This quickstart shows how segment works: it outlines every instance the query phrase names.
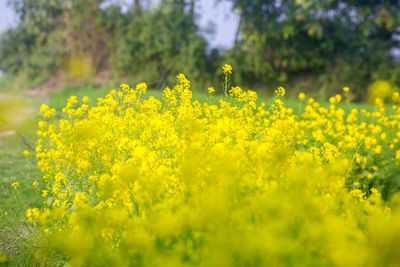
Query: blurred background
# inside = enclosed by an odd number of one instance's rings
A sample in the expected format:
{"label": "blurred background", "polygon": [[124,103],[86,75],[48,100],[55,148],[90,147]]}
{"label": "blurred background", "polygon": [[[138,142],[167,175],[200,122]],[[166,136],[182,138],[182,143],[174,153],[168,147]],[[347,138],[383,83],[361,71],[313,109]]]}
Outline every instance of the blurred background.
{"label": "blurred background", "polygon": [[290,96],[302,91],[321,99],[325,99],[345,87],[350,87],[355,101],[368,101],[373,93],[382,98],[390,97],[400,84],[400,0],[189,0],[0,0],[0,86],[5,90],[24,90],[31,94],[44,95],[53,90],[91,86],[102,88],[111,86],[115,87],[124,82],[132,84],[144,81],[153,89],[159,90],[173,81],[177,73],[185,73],[197,91],[205,92],[209,86],[220,84],[221,65],[227,63],[234,67],[233,83],[266,95],[271,94],[277,86],[285,86]]}

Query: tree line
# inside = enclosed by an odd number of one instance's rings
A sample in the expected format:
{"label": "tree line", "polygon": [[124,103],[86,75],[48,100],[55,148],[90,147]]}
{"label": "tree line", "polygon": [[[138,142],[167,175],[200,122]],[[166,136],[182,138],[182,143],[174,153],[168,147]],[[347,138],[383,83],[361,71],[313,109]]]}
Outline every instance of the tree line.
{"label": "tree line", "polygon": [[151,83],[160,88],[179,72],[186,73],[193,81],[208,81],[219,71],[218,67],[223,63],[231,63],[235,70],[234,81],[256,89],[271,88],[277,85],[290,85],[307,89],[318,89],[323,93],[338,89],[345,85],[353,88],[357,98],[362,98],[368,85],[375,80],[384,79],[400,85],[400,69],[397,58],[400,53],[400,1],[394,0],[219,0],[231,2],[233,11],[239,15],[240,21],[233,47],[229,49],[210,49],[196,22],[200,15],[196,9],[196,0],[160,0],[152,4],[145,0],[134,0],[127,7],[125,2],[98,0],[9,0],[18,17],[18,25],[2,34],[0,41],[0,68],[13,76],[25,78],[36,83],[55,77],[61,73],[67,73],[71,78],[93,77],[100,73],[108,72],[108,76],[123,79],[131,77]]}

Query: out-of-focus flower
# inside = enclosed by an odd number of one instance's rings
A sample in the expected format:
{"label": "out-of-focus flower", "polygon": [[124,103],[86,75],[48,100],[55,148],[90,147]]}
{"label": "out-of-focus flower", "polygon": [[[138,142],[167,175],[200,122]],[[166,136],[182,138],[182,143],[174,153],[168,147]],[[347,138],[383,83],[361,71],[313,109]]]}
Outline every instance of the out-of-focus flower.
{"label": "out-of-focus flower", "polygon": [[223,73],[227,74],[229,74],[227,73],[232,74],[232,66],[228,64],[225,64],[223,67]]}
{"label": "out-of-focus flower", "polygon": [[15,183],[12,183],[12,187],[15,189],[16,189],[21,185],[17,182],[13,182]]}

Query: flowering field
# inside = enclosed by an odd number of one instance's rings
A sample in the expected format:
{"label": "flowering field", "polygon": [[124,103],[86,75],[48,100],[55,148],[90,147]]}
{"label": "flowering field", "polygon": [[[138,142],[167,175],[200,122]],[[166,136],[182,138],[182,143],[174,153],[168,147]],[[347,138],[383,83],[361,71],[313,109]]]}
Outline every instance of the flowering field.
{"label": "flowering field", "polygon": [[[98,99],[70,97],[60,117],[52,107],[41,105],[42,119],[38,124],[36,153],[23,152],[27,158],[36,156],[41,178],[34,179],[31,186],[38,201],[26,210],[26,222],[35,234],[30,246],[36,262],[49,258],[56,259],[57,265],[80,266],[300,266],[398,266],[400,262],[400,201],[399,196],[400,182],[400,118],[399,93],[392,94],[393,105],[386,105],[378,98],[373,111],[354,108],[347,111],[337,106],[341,102],[348,102],[351,90],[345,86],[342,93],[330,98],[328,107],[324,107],[303,93],[299,94],[299,109],[287,108],[283,100],[285,89],[277,88],[271,103],[260,103],[255,92],[230,86],[231,66],[224,65],[223,98],[216,96],[214,88],[209,87],[207,99],[202,102],[193,100],[189,82],[184,74],[179,74],[175,85],[164,90],[161,99],[146,95],[147,86],[144,82],[132,88],[126,84]],[[22,197],[20,183],[15,180],[11,185],[15,197]],[[0,260],[7,261],[5,245]]]}

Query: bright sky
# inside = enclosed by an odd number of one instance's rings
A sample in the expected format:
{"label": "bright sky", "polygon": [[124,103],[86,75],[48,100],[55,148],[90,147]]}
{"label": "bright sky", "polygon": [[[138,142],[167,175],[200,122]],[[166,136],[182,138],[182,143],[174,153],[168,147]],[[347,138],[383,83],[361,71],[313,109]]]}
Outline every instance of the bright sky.
{"label": "bright sky", "polygon": [[14,18],[12,9],[10,9],[7,5],[7,0],[0,0],[0,33],[1,33],[6,29],[16,24],[16,19]]}
{"label": "bright sky", "polygon": [[234,40],[238,25],[239,19],[238,15],[232,12],[231,5],[230,3],[225,1],[221,1],[217,5],[215,0],[200,0],[199,5],[195,8],[197,8],[197,13],[201,15],[200,19],[199,24],[202,29],[207,29],[209,24],[213,24],[214,34],[213,36],[205,35],[210,44],[214,47],[221,47],[228,48],[232,46]]}
{"label": "bright sky", "polygon": [[[238,16],[232,13],[230,3],[223,1],[217,4],[215,0],[200,0],[196,6],[197,13],[201,15],[199,19],[199,24],[205,35],[212,47],[217,47],[228,48],[232,45],[238,24]],[[17,21],[13,13],[13,10],[7,6],[7,0],[0,0],[0,33],[1,33],[8,28],[16,25]],[[210,29],[214,31],[213,35],[206,33],[207,29]]]}

